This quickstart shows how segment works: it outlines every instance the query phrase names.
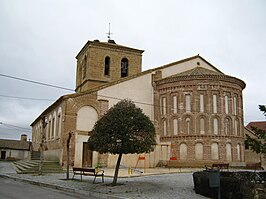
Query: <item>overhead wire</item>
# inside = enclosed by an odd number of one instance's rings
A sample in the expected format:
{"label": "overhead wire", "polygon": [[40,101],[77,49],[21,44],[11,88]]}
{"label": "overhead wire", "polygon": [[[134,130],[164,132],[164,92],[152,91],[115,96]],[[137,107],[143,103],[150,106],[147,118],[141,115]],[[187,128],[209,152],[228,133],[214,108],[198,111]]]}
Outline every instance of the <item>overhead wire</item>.
{"label": "overhead wire", "polygon": [[19,99],[29,100],[44,101],[54,101],[54,99],[50,99],[38,98],[25,97],[17,96],[4,95],[0,94],[0,97],[10,98]]}
{"label": "overhead wire", "polygon": [[8,75],[0,73],[0,76],[13,79],[21,81],[25,81],[26,82],[40,85],[45,86],[51,87],[55,88],[60,89],[71,91],[75,91],[75,90],[63,87],[50,84],[37,81],[27,79],[13,76]]}
{"label": "overhead wire", "polygon": [[2,125],[10,129],[13,129],[21,131],[31,131],[31,129],[30,128],[22,127],[15,125],[5,123],[1,122],[0,121],[0,125]]}
{"label": "overhead wire", "polygon": [[[35,84],[40,84],[38,85],[46,86],[54,88],[66,90],[71,91],[75,91],[75,90],[68,88],[51,84],[41,82],[37,81],[30,80],[23,78],[7,75],[0,73],[0,76],[13,79],[27,82]],[[133,103],[140,104],[155,107],[167,108],[167,107],[160,105],[153,104],[144,102],[136,101],[132,100]],[[122,100],[125,98],[121,98],[104,95],[97,94],[97,96],[109,99]],[[9,96],[11,97],[21,99],[39,100],[47,100],[49,99],[43,99],[31,98],[21,97],[13,96]],[[177,106],[176,108],[170,105],[170,109],[173,110],[179,110]],[[91,93],[86,93],[89,95],[94,95]],[[48,101],[53,101],[55,100],[50,100]],[[4,96],[5,95],[0,95],[0,96]],[[193,113],[193,111],[190,112]]]}
{"label": "overhead wire", "polygon": [[[0,73],[0,76],[17,80],[22,81],[28,82],[29,83],[38,84],[44,86],[46,86],[54,88],[66,90],[71,91],[75,91],[75,90],[68,88],[51,84],[41,82],[37,81],[35,81],[23,78],[13,76]],[[114,97],[105,95],[100,95],[98,94],[99,97],[103,97],[105,98],[119,100],[123,100],[123,98]],[[137,104],[139,104],[151,106],[156,106],[156,105],[148,103],[136,101],[131,101]],[[25,99],[34,100],[38,100],[35,98],[30,98],[14,96],[10,96],[10,98]],[[8,97],[9,96],[0,95],[0,96],[4,97]],[[93,94],[89,93],[87,94],[91,95]],[[39,99],[42,100],[44,99]],[[51,101],[53,101],[52,99]]]}

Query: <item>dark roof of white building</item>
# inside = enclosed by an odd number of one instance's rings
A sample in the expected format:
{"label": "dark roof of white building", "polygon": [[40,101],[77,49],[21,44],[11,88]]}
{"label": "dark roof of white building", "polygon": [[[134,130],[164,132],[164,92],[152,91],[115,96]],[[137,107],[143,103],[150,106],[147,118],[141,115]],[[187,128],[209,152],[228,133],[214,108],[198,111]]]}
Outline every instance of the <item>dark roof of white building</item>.
{"label": "dark roof of white building", "polygon": [[8,149],[23,150],[29,150],[30,142],[28,141],[12,140],[4,139],[0,139],[0,149]]}

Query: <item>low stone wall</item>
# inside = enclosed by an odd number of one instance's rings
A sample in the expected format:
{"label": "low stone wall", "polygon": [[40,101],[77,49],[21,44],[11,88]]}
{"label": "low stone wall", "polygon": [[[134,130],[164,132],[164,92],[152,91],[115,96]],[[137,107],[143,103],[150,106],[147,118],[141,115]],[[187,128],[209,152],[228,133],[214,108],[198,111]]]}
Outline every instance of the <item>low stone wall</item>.
{"label": "low stone wall", "polygon": [[[220,172],[220,176],[221,196],[222,199],[266,199],[266,171],[253,172],[255,171],[241,171],[237,172],[233,171],[228,171],[226,172]],[[193,173],[194,188],[196,193],[208,197],[214,198],[218,198],[218,188],[213,188],[209,186],[209,176],[212,171],[203,171],[201,172],[197,172]]]}

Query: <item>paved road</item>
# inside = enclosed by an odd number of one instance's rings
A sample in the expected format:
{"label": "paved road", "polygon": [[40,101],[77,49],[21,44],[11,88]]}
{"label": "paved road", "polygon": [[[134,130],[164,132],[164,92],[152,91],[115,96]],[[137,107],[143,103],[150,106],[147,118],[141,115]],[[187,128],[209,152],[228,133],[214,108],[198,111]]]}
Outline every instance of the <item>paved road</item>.
{"label": "paved road", "polygon": [[[108,198],[106,197],[121,198],[134,198],[145,199],[149,198],[156,199],[173,199],[177,198],[184,199],[206,199],[206,197],[196,194],[193,189],[194,187],[192,175],[192,171],[189,173],[178,173],[179,169],[175,169],[176,173],[172,173],[156,175],[148,175],[136,177],[129,177],[119,178],[120,186],[109,186],[113,178],[105,177],[105,183],[99,183],[93,184],[93,178],[89,176],[80,181],[80,179],[72,180],[65,180],[65,174],[49,174],[40,176],[36,175],[20,174],[16,174],[16,172],[12,170],[10,163],[0,161],[0,175],[8,177],[6,178],[0,178],[0,199],[11,199],[22,198],[23,195],[28,199],[35,198],[39,199],[46,198],[50,199],[53,198],[62,198],[66,199],[73,198],[77,198],[78,195],[73,195],[66,197],[64,194],[60,197],[47,195],[50,193],[54,192],[62,194],[62,191],[54,191],[54,189],[59,188],[59,190],[65,190],[71,193],[74,192],[87,195],[86,199],[95,197]],[[23,180],[36,184],[50,186],[54,188],[52,190],[37,186],[38,191],[29,195],[23,194],[23,192],[28,192],[32,189],[30,184],[24,184],[24,187],[20,187],[15,184],[7,185],[3,188],[1,185],[2,181],[9,178]],[[170,172],[170,169],[160,168],[154,168],[151,173],[157,173]],[[104,173],[113,175],[113,169],[106,169]],[[128,174],[128,169],[121,170],[120,173]],[[13,198],[7,196],[11,196],[12,194],[16,194]],[[7,191],[12,189],[11,193]],[[33,189],[37,189],[35,185]],[[17,192],[17,194],[12,192]]]}
{"label": "paved road", "polygon": [[12,165],[12,162],[10,162],[0,161],[0,174],[3,173],[16,173],[16,172]]}
{"label": "paved road", "polygon": [[[0,190],[0,199],[88,199],[88,197],[82,196],[73,193],[73,194],[57,190],[30,184],[21,182],[6,178],[1,178],[0,176],[0,181],[1,185]],[[96,198],[90,197],[89,198],[95,199]]]}

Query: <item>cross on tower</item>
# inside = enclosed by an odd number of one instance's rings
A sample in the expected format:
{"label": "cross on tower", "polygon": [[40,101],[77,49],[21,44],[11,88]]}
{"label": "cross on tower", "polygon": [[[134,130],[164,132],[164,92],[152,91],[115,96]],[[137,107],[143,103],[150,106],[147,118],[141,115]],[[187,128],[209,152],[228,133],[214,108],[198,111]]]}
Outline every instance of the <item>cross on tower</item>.
{"label": "cross on tower", "polygon": [[107,37],[109,41],[111,38],[111,34],[114,34],[110,32],[110,22],[109,24],[109,29],[108,33],[105,34],[109,35]]}

